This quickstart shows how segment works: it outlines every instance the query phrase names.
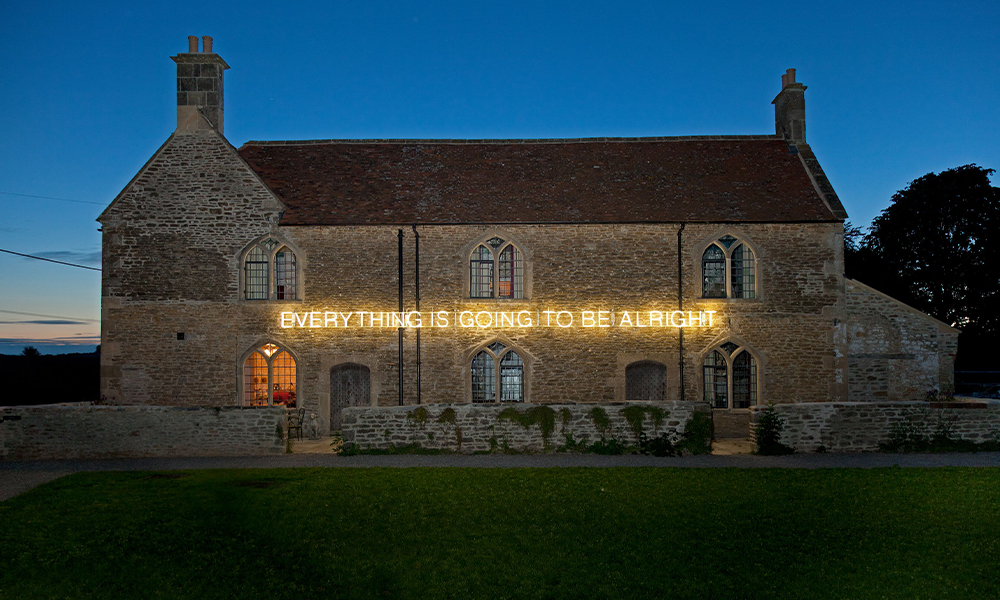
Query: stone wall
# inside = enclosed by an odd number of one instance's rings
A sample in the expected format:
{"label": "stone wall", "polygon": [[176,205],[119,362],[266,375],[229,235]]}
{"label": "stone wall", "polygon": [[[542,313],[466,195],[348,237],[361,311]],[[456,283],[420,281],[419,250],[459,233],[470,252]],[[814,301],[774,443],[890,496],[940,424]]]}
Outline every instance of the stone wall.
{"label": "stone wall", "polygon": [[[897,426],[912,426],[921,435],[930,437],[944,427],[952,438],[980,442],[1000,439],[1000,400],[969,402],[912,402],[775,404],[776,414],[785,421],[781,437],[781,442],[801,452],[814,452],[821,446],[832,452],[876,451],[880,442],[886,441]],[[751,409],[754,423],[763,408],[758,406]]]}
{"label": "stone wall", "polygon": [[849,367],[849,397],[850,401],[871,402],[891,400],[923,400],[928,393],[954,387],[954,367],[959,331],[858,281],[847,279],[845,284],[846,312],[845,332]]}
{"label": "stone wall", "polygon": [[[391,407],[365,407],[344,409],[343,434],[345,443],[356,444],[363,448],[383,448],[416,444],[424,448],[452,450],[465,453],[509,449],[519,451],[541,451],[565,445],[568,435],[578,442],[592,443],[603,437],[634,445],[638,440],[629,417],[637,424],[649,439],[665,434],[676,442],[684,431],[689,420],[698,412],[710,417],[707,405],[699,402],[666,402],[662,403],[583,404],[464,404]],[[547,417],[552,431],[545,437],[541,424]],[[529,422],[526,428],[519,419]]]}
{"label": "stone wall", "polygon": [[15,460],[133,457],[228,456],[272,454],[284,452],[284,442],[278,431],[285,426],[285,410],[280,408],[243,409],[234,407],[218,408],[187,408],[152,406],[49,405],[45,406],[7,407],[0,409],[0,459]]}

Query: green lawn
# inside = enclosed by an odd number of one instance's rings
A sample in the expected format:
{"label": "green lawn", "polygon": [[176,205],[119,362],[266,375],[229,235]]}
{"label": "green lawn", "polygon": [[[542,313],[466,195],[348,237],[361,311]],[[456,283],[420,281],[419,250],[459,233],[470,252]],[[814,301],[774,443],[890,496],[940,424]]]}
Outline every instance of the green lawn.
{"label": "green lawn", "polygon": [[0,598],[598,598],[821,598],[1000,598],[1000,469],[756,470],[632,469],[317,469],[96,473],[63,478],[0,504]]}

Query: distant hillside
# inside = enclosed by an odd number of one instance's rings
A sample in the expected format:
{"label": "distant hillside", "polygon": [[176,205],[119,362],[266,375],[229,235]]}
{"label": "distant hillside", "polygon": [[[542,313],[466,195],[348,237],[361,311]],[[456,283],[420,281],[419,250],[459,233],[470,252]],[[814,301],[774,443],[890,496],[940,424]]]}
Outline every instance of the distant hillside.
{"label": "distant hillside", "polygon": [[77,354],[66,354],[32,356],[10,355],[0,355],[0,379],[3,391],[0,395],[0,406],[29,405],[71,402],[98,401],[100,397],[100,353]]}

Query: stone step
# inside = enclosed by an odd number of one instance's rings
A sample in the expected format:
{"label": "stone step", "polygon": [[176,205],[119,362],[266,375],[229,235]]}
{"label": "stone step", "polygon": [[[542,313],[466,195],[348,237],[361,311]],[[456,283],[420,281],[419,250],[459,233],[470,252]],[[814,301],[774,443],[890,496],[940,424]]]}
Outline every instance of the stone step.
{"label": "stone step", "polygon": [[713,410],[714,439],[731,439],[750,438],[751,434],[750,421],[750,415],[749,411],[739,411]]}

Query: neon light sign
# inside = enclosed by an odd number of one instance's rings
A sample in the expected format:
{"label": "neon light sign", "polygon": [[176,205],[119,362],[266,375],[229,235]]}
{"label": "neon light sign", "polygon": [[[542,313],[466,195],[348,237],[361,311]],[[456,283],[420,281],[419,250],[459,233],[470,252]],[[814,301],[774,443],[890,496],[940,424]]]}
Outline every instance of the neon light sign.
{"label": "neon light sign", "polygon": [[482,311],[417,311],[391,312],[322,310],[305,312],[285,311],[280,313],[280,327],[285,328],[433,328],[437,329],[450,328],[610,328],[697,328],[712,327],[715,310],[695,311],[662,311],[658,310],[640,311],[590,310]]}

